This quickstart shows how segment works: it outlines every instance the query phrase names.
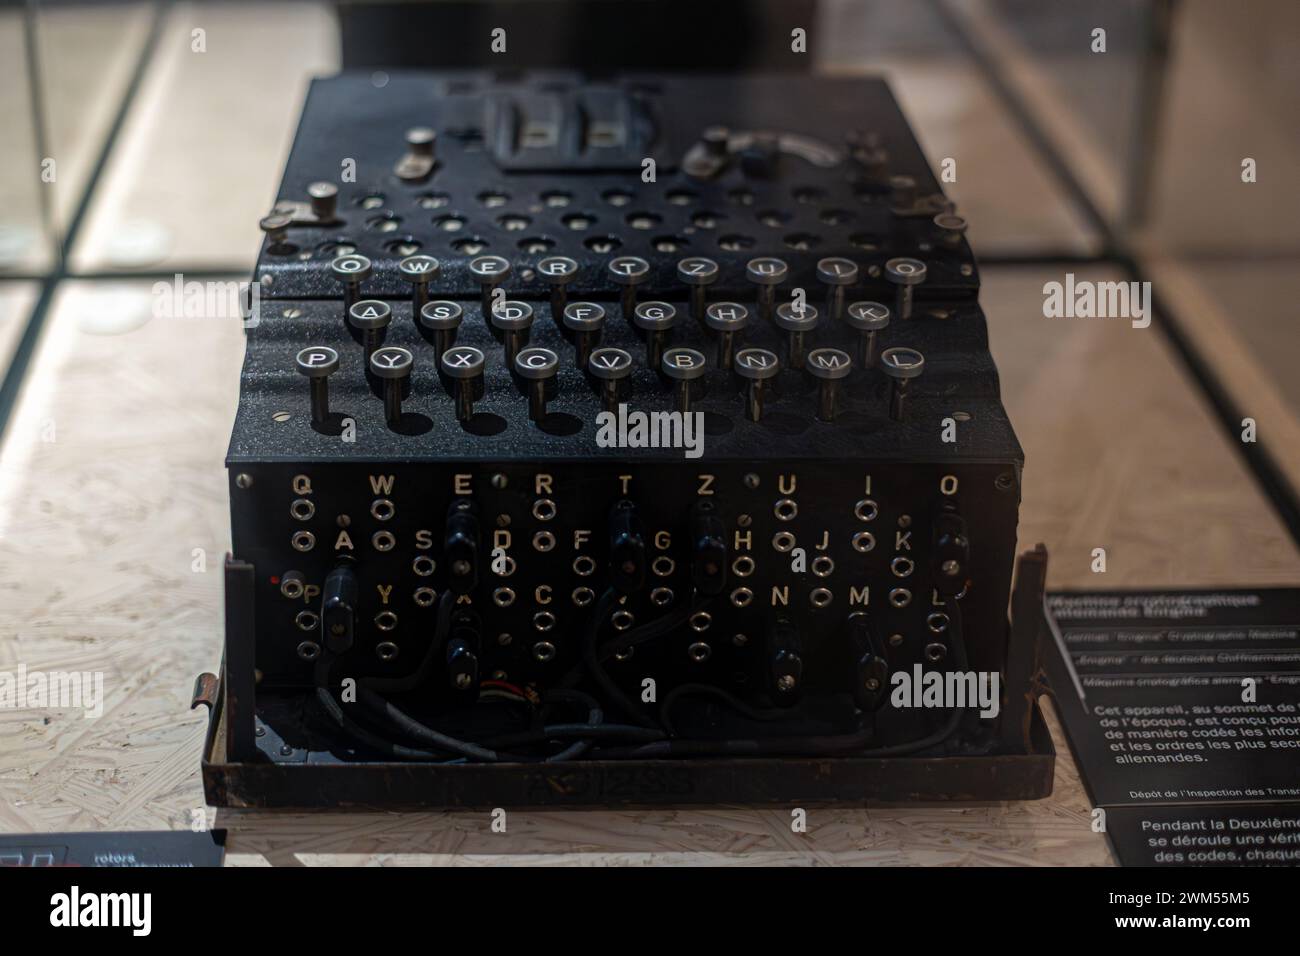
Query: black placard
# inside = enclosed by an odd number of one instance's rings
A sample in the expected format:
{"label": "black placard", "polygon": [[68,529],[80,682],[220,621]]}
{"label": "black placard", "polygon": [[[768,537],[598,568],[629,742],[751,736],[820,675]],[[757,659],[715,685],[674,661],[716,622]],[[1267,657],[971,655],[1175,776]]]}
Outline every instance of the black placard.
{"label": "black placard", "polygon": [[226,830],[200,831],[145,831],[11,834],[0,834],[0,867],[216,867],[222,865]]}
{"label": "black placard", "polygon": [[1106,809],[1106,830],[1122,863],[1127,865],[1296,864],[1300,854],[1300,589],[1152,592],[1067,592],[1048,595],[1047,616],[1054,652],[1047,655],[1049,675],[1065,731],[1094,805]]}
{"label": "black placard", "polygon": [[1106,830],[1121,866],[1259,866],[1300,865],[1300,803],[1285,804],[1245,804],[1223,805],[1115,807],[1106,810]]}

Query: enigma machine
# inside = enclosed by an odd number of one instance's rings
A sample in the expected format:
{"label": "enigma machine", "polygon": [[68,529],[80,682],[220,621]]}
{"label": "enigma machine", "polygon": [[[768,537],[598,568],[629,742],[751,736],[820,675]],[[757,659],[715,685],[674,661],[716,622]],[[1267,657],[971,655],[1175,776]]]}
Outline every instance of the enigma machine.
{"label": "enigma machine", "polygon": [[[1011,599],[1023,455],[1001,403],[965,220],[944,195],[883,81],[808,78],[467,73],[395,73],[382,89],[352,73],[313,83],[257,262],[238,412],[227,459],[233,533],[223,674],[202,676],[196,699],[213,707],[204,777],[211,803],[250,806],[460,806],[1030,798],[1049,792],[1053,754],[1037,711],[1036,630],[1008,624],[1041,606],[1042,550],[1026,555]],[[962,700],[921,694],[922,686],[973,692]]]}

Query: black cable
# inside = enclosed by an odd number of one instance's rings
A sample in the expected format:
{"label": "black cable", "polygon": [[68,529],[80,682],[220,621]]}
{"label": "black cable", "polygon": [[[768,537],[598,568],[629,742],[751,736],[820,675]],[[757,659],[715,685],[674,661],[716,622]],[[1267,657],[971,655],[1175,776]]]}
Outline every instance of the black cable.
{"label": "black cable", "polygon": [[651,741],[661,740],[665,736],[663,731],[634,725],[618,724],[585,724],[572,723],[548,725],[536,730],[524,731],[490,738],[484,743],[495,747],[516,746],[550,740],[575,737],[596,740],[604,738],[630,738],[634,740]]}
{"label": "black cable", "polygon": [[[492,747],[450,736],[414,719],[376,691],[408,691],[427,680],[435,665],[449,627],[456,597],[447,590],[440,601],[434,634],[424,657],[413,673],[401,678],[367,678],[357,687],[358,699],[373,715],[415,740],[468,759],[491,762],[537,760],[529,757],[501,753]],[[563,750],[544,759],[548,762],[558,762],[579,756],[589,750],[596,738],[662,737],[662,733],[651,726],[603,725],[603,710],[596,699],[580,691],[557,688],[547,695],[549,700],[578,701],[589,709],[587,724],[572,723],[553,725],[501,737],[514,745],[540,743],[559,738],[580,738]],[[346,715],[328,687],[328,675],[333,658],[324,655],[316,668],[317,696],[324,710],[345,732],[365,745],[391,756],[416,760],[446,760],[445,756],[431,751],[408,747],[372,733]],[[603,599],[593,616],[593,636],[608,613],[610,602]],[[605,674],[608,692],[617,699],[623,695]],[[625,706],[635,707],[623,697]]]}
{"label": "black cable", "polygon": [[[545,762],[561,762],[581,755],[591,748],[594,739],[605,737],[623,737],[647,733],[644,728],[602,724],[603,712],[597,700],[583,692],[558,689],[547,694],[548,700],[576,701],[588,707],[588,722],[552,725],[503,737],[515,744],[542,743],[559,738],[578,737],[577,741],[557,753],[541,759]],[[487,746],[453,737],[438,731],[412,718],[385,698],[365,687],[358,686],[358,700],[375,715],[417,740],[465,758],[490,762],[536,762],[539,758],[501,752],[494,748],[509,744],[493,742]],[[445,756],[430,751],[407,747],[374,734],[347,717],[327,686],[331,662],[323,658],[317,669],[317,695],[326,711],[346,732],[365,744],[386,754],[404,759],[447,761]]]}
{"label": "black cable", "polygon": [[[618,654],[664,635],[684,624],[694,610],[690,605],[684,605],[678,610],[621,634],[609,641],[597,651],[597,661],[602,664]],[[571,687],[580,681],[586,670],[585,661],[572,668],[561,681],[561,686]],[[708,607],[706,603],[701,609]]]}
{"label": "black cable", "polygon": [[[868,750],[861,756],[874,757],[893,756],[914,753],[937,745],[947,740],[958,730],[964,715],[963,708],[954,706],[952,713],[943,727],[927,737],[916,741]],[[964,640],[963,621],[962,613],[958,599],[953,596],[949,608],[949,641],[952,651],[954,670],[963,671],[967,668],[967,658]]]}
{"label": "black cable", "polygon": [[598,650],[599,631],[617,600],[617,592],[611,587],[600,598],[587,624],[582,645],[582,661],[588,673],[606,695],[614,706],[634,723],[643,727],[658,729],[652,720],[643,714],[640,709],[617,685],[603,668]]}
{"label": "black cable", "polygon": [[358,724],[345,714],[327,686],[329,670],[332,660],[322,656],[316,667],[317,700],[327,714],[353,739],[387,756],[399,759],[446,763],[459,762],[447,759],[446,755],[406,747],[374,734]]}
{"label": "black cable", "polygon": [[719,686],[707,684],[683,684],[674,688],[663,700],[660,710],[660,721],[670,737],[677,737],[671,722],[671,710],[682,697],[699,695],[715,697],[746,717],[755,721],[770,721],[790,718],[790,710],[774,709],[761,710],[750,706],[738,697]]}
{"label": "black cable", "polygon": [[[647,758],[696,755],[729,755],[733,756],[786,755],[828,756],[838,754],[865,757],[901,756],[931,748],[949,739],[960,727],[964,712],[956,706],[945,725],[934,733],[914,741],[867,750],[860,750],[876,733],[874,726],[848,734],[744,739],[704,740],[673,739],[630,748],[619,748],[601,752],[602,756]],[[954,597],[949,608],[950,621],[949,632],[955,670],[964,670],[967,664],[960,606]]]}
{"label": "black cable", "polygon": [[[546,707],[553,701],[577,702],[588,707],[588,725],[601,725],[604,718],[603,710],[599,702],[592,696],[580,691],[568,689],[553,689],[544,697],[543,718],[546,713]],[[546,758],[545,762],[551,763],[562,762],[581,756],[591,749],[593,741],[589,738],[581,738],[559,752]]]}
{"label": "black cable", "polygon": [[[684,605],[678,610],[625,633],[606,643],[599,651],[598,661],[604,663],[613,657],[630,649],[667,634],[684,624],[695,611],[690,605]],[[708,606],[704,604],[701,609]]]}
{"label": "black cable", "polygon": [[425,655],[414,672],[404,677],[388,678],[379,678],[373,677],[363,678],[362,683],[373,690],[383,692],[400,692],[410,690],[425,682],[434,668],[449,628],[451,615],[455,605],[455,594],[448,589],[443,594],[438,607],[434,632]]}
{"label": "black cable", "polygon": [[363,686],[358,686],[358,700],[375,715],[386,720],[414,739],[429,745],[474,759],[491,762],[498,762],[508,758],[494,750],[441,733],[412,718],[385,698]]}
{"label": "black cable", "polygon": [[545,724],[540,728],[489,739],[483,745],[494,747],[516,746],[575,737],[578,741],[565,750],[547,758],[547,762],[559,762],[580,755],[590,749],[595,741],[604,738],[652,740],[663,738],[662,732],[637,726],[603,723],[603,712],[598,700],[584,692],[568,689],[554,689],[546,694],[544,702],[549,704],[557,700],[582,703],[588,707],[588,718],[586,724],[576,723]]}
{"label": "black cable", "polygon": [[[318,700],[325,711],[348,735],[367,746],[399,759],[448,762],[447,755],[405,746],[371,732],[350,718],[335,699],[329,685],[329,674],[335,658],[326,653],[320,658],[315,669],[315,680]],[[429,742],[442,749],[470,758],[495,761],[500,759],[500,755],[488,749],[435,732],[415,722],[368,689],[358,685],[358,699],[378,714],[408,730],[413,737]],[[428,733],[416,733],[404,726],[405,721]]]}
{"label": "black cable", "polygon": [[[657,757],[714,754],[739,755],[828,755],[847,752],[866,757],[897,756],[921,751],[942,743],[959,729],[964,712],[956,707],[943,728],[918,740],[863,751],[859,749],[876,734],[875,725],[846,734],[715,740],[662,739],[664,732],[672,735],[671,710],[684,696],[695,694],[715,697],[753,721],[779,720],[789,715],[784,711],[755,709],[721,687],[702,684],[679,685],[666,697],[661,708],[662,731],[626,696],[600,664],[602,659],[671,631],[689,613],[689,607],[630,632],[603,649],[598,646],[599,631],[617,600],[616,592],[609,588],[596,605],[583,637],[583,665],[617,707],[627,713],[637,725],[603,724],[603,711],[595,698],[571,688],[558,688],[547,694],[547,701],[582,702],[589,710],[587,723],[559,723],[495,737],[482,744],[449,736],[415,720],[373,690],[374,682],[358,688],[358,698],[372,713],[419,741],[472,760],[534,762],[540,758],[501,753],[496,747],[529,745],[577,737],[569,747],[542,760],[554,763],[585,754],[598,739],[650,739],[640,746],[602,749],[603,756]],[[350,735],[378,751],[403,759],[448,762],[445,755],[397,744],[363,728],[345,714],[327,686],[330,659],[324,656],[316,668],[318,697],[327,713]],[[949,630],[954,668],[963,671],[967,665],[960,604],[954,599],[951,604]],[[442,641],[435,639],[422,664],[412,676],[383,682],[383,686],[409,686],[426,672]],[[454,600],[446,593],[439,609],[439,633],[444,634]]]}
{"label": "black cable", "polygon": [[603,710],[598,700],[586,692],[565,688],[555,688],[548,691],[543,698],[543,708],[549,707],[553,702],[577,703],[587,707],[589,714],[589,723],[600,723],[603,719]]}
{"label": "black cable", "polygon": [[[601,737],[627,737],[627,732],[641,729],[602,724],[603,712],[598,702],[589,695],[580,692],[557,690],[547,695],[548,701],[563,700],[582,702],[589,708],[587,723],[545,725],[539,729],[502,736],[512,744],[492,742],[487,745],[461,740],[438,731],[412,718],[389,701],[365,688],[359,688],[359,699],[375,714],[387,720],[416,740],[475,759],[494,762],[561,762],[583,754],[591,747],[592,740]],[[579,737],[575,743],[557,753],[544,758],[502,753],[494,748],[515,744],[540,743],[567,737]]]}
{"label": "black cable", "polygon": [[[542,714],[545,719],[547,706],[552,700],[571,701],[584,704],[588,709],[588,725],[600,725],[603,721],[603,710],[596,699],[582,692],[562,689],[557,689],[548,693],[543,705]],[[546,758],[544,762],[561,762],[581,756],[592,748],[592,740],[585,738],[580,738],[559,752]],[[505,746],[498,743],[492,746]]]}

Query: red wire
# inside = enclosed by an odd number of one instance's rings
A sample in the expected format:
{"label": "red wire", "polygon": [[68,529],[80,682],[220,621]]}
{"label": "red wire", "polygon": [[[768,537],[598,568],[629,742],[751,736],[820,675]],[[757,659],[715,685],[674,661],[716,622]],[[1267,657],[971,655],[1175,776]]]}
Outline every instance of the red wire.
{"label": "red wire", "polygon": [[499,680],[487,680],[480,683],[481,688],[494,687],[504,689],[518,696],[525,698],[529,696],[523,689],[515,685]]}

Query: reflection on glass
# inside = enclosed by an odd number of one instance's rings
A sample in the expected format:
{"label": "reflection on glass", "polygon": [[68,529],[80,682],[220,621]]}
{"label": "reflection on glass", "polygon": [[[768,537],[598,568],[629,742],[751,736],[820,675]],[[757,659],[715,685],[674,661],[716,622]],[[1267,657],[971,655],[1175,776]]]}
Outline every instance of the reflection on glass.
{"label": "reflection on glass", "polygon": [[44,2],[36,6],[34,29],[40,93],[49,152],[57,166],[57,180],[53,185],[51,210],[58,235],[65,236],[92,176],[147,39],[153,6],[145,3],[104,4]]}
{"label": "reflection on glass", "polygon": [[0,275],[34,272],[47,267],[53,259],[53,246],[46,227],[46,212],[55,171],[41,145],[42,138],[34,120],[36,105],[30,83],[29,41],[32,13],[23,7],[0,7],[0,131],[0,227]]}

